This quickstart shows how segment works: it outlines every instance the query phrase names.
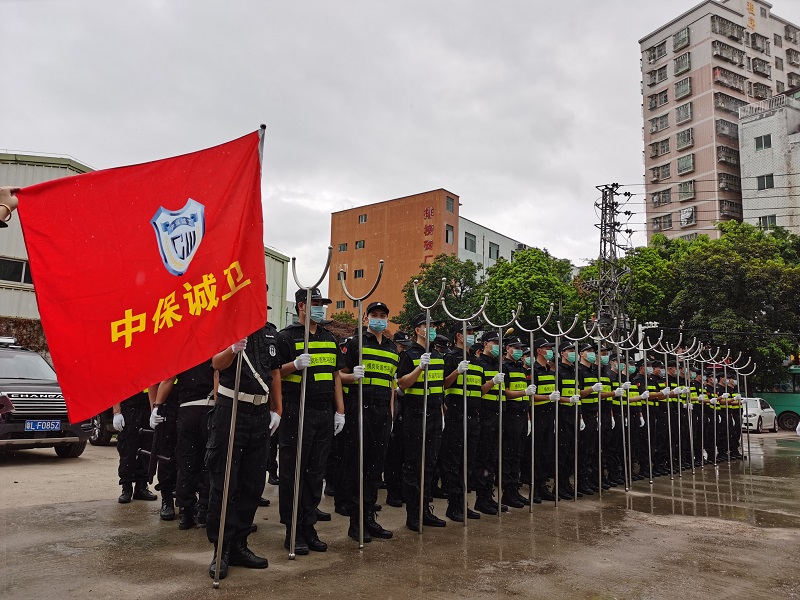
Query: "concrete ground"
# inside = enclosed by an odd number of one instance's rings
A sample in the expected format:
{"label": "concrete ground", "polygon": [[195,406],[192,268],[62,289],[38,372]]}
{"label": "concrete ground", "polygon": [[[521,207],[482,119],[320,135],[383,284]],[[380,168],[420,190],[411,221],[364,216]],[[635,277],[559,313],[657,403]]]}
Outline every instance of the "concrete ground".
{"label": "concrete ground", "polygon": [[[347,520],[335,514],[332,522],[318,524],[319,536],[330,544],[329,552],[288,560],[277,515],[277,487],[266,487],[272,506],[257,511],[258,531],[250,537],[250,546],[271,561],[268,570],[254,571],[233,567],[217,591],[206,573],[212,552],[202,529],[179,531],[176,523],[158,520],[159,502],[117,503],[116,447],[89,447],[80,459],[60,459],[48,448],[0,456],[0,599],[112,598],[116,599],[335,598],[426,599],[518,597],[541,598],[800,598],[800,577],[796,563],[800,541],[800,439],[793,433],[751,435],[752,465],[739,462],[682,473],[682,477],[636,482],[629,494],[620,488],[575,502],[535,506],[532,515],[527,509],[469,522],[468,528],[450,521],[445,529],[427,528],[422,536],[404,528],[405,510],[385,506],[378,521],[395,532],[395,539],[374,541],[361,550],[346,536]],[[435,512],[444,517],[445,501],[436,501]],[[321,508],[333,512],[332,500],[326,497]]]}

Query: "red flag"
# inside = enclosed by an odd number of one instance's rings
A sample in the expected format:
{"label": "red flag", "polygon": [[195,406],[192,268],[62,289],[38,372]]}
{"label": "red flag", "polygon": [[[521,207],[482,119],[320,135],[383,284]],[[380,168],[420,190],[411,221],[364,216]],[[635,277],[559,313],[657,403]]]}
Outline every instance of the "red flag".
{"label": "red flag", "polygon": [[26,188],[19,193],[19,211],[44,332],[67,406],[71,423],[88,419],[136,392],[199,363],[264,325],[266,317],[266,286],[260,185],[259,132],[254,133],[225,144],[183,156],[54,180]]}

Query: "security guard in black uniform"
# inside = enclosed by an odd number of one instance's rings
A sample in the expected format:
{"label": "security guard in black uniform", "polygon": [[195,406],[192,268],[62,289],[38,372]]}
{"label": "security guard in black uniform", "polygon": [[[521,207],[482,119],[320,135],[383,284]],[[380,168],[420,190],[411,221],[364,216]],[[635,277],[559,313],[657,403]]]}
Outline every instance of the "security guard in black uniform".
{"label": "security guard in black uniform", "polygon": [[159,384],[154,410],[154,414],[163,415],[162,408],[171,394],[177,394],[178,409],[176,419],[177,442],[175,455],[176,481],[176,503],[180,510],[179,529],[184,530],[193,528],[196,522],[195,515],[199,524],[205,524],[208,504],[208,475],[204,467],[204,459],[208,437],[208,422],[211,408],[214,404],[214,373],[211,358],[173,377],[167,378]]}
{"label": "security guard in black uniform", "polygon": [[[403,506],[402,479],[402,466],[404,459],[403,413],[404,395],[397,385],[397,377],[395,373],[394,392],[392,407],[392,424],[385,466],[384,480],[387,488],[387,496],[386,503],[390,506],[399,508]],[[413,343],[405,332],[399,331],[393,335],[392,340],[396,348],[399,358]]]}
{"label": "security guard in black uniform", "polygon": [[[467,460],[468,480],[474,468],[475,458],[480,436],[480,408],[483,380],[483,367],[475,361],[463,361],[463,349],[471,347],[475,341],[475,327],[470,323],[466,323],[466,340],[464,339],[462,323],[458,322],[453,326],[452,337],[455,341],[455,347],[444,356],[445,390],[445,425],[439,457],[440,472],[444,491],[448,500],[447,517],[456,522],[464,522],[463,499],[465,493],[463,479],[463,455],[464,378],[466,378],[467,394]],[[480,517],[479,513],[468,508],[467,518],[476,519]]]}
{"label": "security guard in black uniform", "polygon": [[[325,306],[332,301],[322,296],[318,288],[312,288],[311,293],[311,307],[306,306],[307,292],[301,289],[296,292],[296,308],[299,318],[298,323],[288,326],[278,334],[278,354],[283,387],[284,413],[280,433],[280,474],[279,497],[281,522],[286,526],[287,532],[284,546],[288,549],[290,544],[297,449],[302,371],[307,371],[304,425],[300,471],[300,476],[295,554],[304,555],[310,551],[325,552],[328,545],[319,539],[315,527],[325,471],[333,436],[341,432],[345,424],[342,384],[339,372],[344,366],[341,353],[334,336],[320,324],[325,318]],[[304,344],[306,309],[310,313],[309,353],[304,353]]]}
{"label": "security guard in black uniform", "polygon": [[117,440],[117,449],[119,456],[118,474],[122,492],[118,499],[119,503],[129,503],[133,499],[151,501],[157,500],[157,496],[148,489],[148,460],[142,455],[137,457],[137,451],[142,445],[142,437],[139,430],[149,428],[149,418],[151,413],[148,389],[113,406],[113,426],[118,433]]}
{"label": "security guard in black uniform", "polygon": [[490,515],[497,515],[499,510],[504,512],[508,510],[508,505],[497,503],[493,498],[494,486],[497,475],[500,397],[499,386],[504,380],[505,374],[498,371],[500,354],[499,337],[496,331],[490,331],[483,334],[479,343],[483,345],[475,362],[483,368],[484,376],[480,414],[481,422],[479,444],[475,464],[475,474],[474,478],[476,494],[475,511]]}
{"label": "security guard in black uniform", "polygon": [[350,338],[346,346],[344,357],[345,368],[340,373],[342,384],[349,387],[349,399],[345,405],[346,422],[343,434],[343,476],[336,489],[342,488],[344,508],[350,516],[349,538],[359,541],[359,465],[358,386],[360,381],[362,386],[363,406],[363,445],[364,465],[363,478],[364,500],[364,542],[370,542],[372,537],[388,539],[394,535],[375,520],[375,507],[382,476],[392,423],[391,405],[392,389],[399,361],[395,343],[384,333],[388,324],[389,309],[383,302],[372,302],[367,307],[364,317],[366,327],[362,339],[363,364],[358,363],[359,347],[357,338]]}
{"label": "security guard in black uniform", "polygon": [[[403,496],[407,513],[406,526],[413,531],[420,531],[419,516],[420,486],[424,486],[423,526],[444,527],[447,523],[432,513],[432,486],[439,445],[444,424],[443,407],[444,359],[432,346],[430,352],[425,352],[424,344],[426,335],[430,345],[435,340],[436,332],[433,322],[427,331],[425,314],[418,314],[411,323],[416,333],[416,340],[400,358],[397,374],[399,387],[404,391],[403,425],[404,431]],[[424,381],[427,370],[428,390],[425,449],[422,448]],[[425,460],[425,481],[420,481],[422,459]]]}
{"label": "security guard in black uniform", "polygon": [[[602,390],[602,386],[595,363],[597,359],[593,344],[584,344],[580,348],[577,388],[581,397],[580,407],[580,413],[583,423],[579,435],[578,478],[577,491],[585,495],[591,495],[598,490],[597,483],[597,448],[598,424],[599,396]],[[608,486],[604,485],[605,490]]]}
{"label": "security guard in black uniform", "polygon": [[533,499],[535,503],[555,500],[555,496],[546,486],[547,479],[555,476],[554,450],[555,446],[555,406],[560,398],[560,393],[557,389],[554,368],[554,344],[544,338],[534,340],[533,352],[535,359],[532,365],[531,383],[537,388],[533,397],[534,411],[532,421],[532,433],[534,437],[533,459],[534,465]]}
{"label": "security guard in black uniform", "polygon": [[575,486],[570,484],[569,479],[574,473],[574,460],[575,456],[574,435],[576,422],[575,411],[575,404],[580,405],[580,396],[575,374],[575,362],[578,358],[578,346],[569,342],[562,342],[558,349],[559,358],[558,383],[559,398],[558,409],[559,429],[558,433],[559,453],[559,481],[559,499],[572,500],[576,495],[580,498],[583,494],[576,489],[578,481]]}
{"label": "security guard in black uniform", "polygon": [[169,457],[169,461],[160,460],[156,462],[158,482],[153,488],[161,492],[162,502],[159,514],[161,520],[170,521],[175,519],[174,499],[177,480],[177,441],[178,393],[172,386],[162,393],[161,388],[161,382],[149,387],[149,393],[153,400],[152,410],[148,425],[153,432],[152,444],[149,448],[159,456]]}
{"label": "security guard in black uniform", "polygon": [[[230,468],[230,485],[227,505],[220,570],[220,578],[225,577],[229,565],[251,568],[267,568],[267,559],[257,556],[248,548],[247,539],[252,530],[253,521],[265,483],[270,432],[279,424],[281,411],[281,385],[275,340],[271,331],[262,328],[212,357],[212,367],[220,372],[216,403],[209,418],[209,431],[205,461],[209,478],[209,503],[206,526],[207,538],[217,547],[232,413],[232,408],[238,363],[237,352],[245,352],[255,371],[243,360],[241,368],[232,462]],[[215,574],[217,552],[209,568],[209,575],[213,578]],[[270,394],[265,393],[264,386],[268,387]]]}

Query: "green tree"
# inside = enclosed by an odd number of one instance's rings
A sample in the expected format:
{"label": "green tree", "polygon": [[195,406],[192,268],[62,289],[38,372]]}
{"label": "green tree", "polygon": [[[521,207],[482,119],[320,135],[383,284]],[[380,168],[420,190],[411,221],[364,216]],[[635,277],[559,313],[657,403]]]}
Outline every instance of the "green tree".
{"label": "green tree", "polygon": [[333,313],[330,317],[330,319],[337,322],[345,325],[356,326],[357,324],[357,318],[352,312],[348,311],[343,311],[341,312]]}

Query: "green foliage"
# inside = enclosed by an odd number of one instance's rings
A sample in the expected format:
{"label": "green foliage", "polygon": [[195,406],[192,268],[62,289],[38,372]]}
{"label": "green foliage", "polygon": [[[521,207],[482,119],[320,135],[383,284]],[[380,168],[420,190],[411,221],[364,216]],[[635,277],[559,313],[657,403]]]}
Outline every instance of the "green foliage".
{"label": "green foliage", "polygon": [[357,319],[353,313],[349,311],[344,311],[340,312],[334,313],[329,317],[332,320],[345,325],[356,326],[357,324]]}

